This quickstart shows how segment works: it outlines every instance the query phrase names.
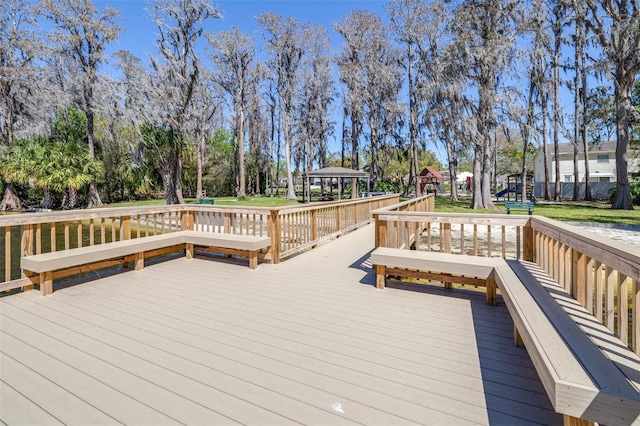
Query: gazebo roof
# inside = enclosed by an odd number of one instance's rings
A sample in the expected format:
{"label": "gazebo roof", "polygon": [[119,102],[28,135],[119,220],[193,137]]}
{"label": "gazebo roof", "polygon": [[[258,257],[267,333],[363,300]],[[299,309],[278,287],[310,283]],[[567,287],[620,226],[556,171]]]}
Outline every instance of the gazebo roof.
{"label": "gazebo roof", "polygon": [[310,178],[337,178],[341,177],[352,178],[369,178],[370,174],[366,172],[360,170],[356,170],[340,167],[328,167],[308,172],[306,175]]}

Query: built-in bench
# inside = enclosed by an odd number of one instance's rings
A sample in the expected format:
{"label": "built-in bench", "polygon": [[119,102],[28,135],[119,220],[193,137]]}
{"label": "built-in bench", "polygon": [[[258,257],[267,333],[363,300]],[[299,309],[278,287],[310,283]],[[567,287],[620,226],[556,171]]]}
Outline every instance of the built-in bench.
{"label": "built-in bench", "polygon": [[[640,359],[534,263],[496,258],[478,258],[469,256],[386,248],[377,248],[371,255],[371,262],[376,272],[377,287],[384,288],[387,274],[409,277],[423,277],[444,282],[458,282],[469,275],[481,280],[486,278],[488,294],[496,285],[514,321],[514,336],[517,344],[526,348],[556,412],[565,415],[565,425],[586,425],[595,422],[610,425],[640,424]],[[488,303],[495,301],[495,296],[487,294]]]}
{"label": "built-in bench", "polygon": [[640,424],[640,358],[630,350],[611,332],[601,324],[568,293],[551,279],[546,273],[533,263],[507,260],[504,265],[495,269],[494,276],[506,305],[513,319],[516,343],[526,348],[555,410],[565,415],[565,424],[590,424],[575,419],[582,419],[609,425],[623,425]]}
{"label": "built-in bench", "polygon": [[532,215],[534,208],[534,203],[529,201],[505,201],[505,205],[507,212],[507,214],[511,214],[512,211],[526,211],[530,215]]}
{"label": "built-in bench", "polygon": [[487,258],[471,256],[463,256],[463,261],[460,255],[431,252],[380,247],[373,251],[371,255],[371,263],[374,267],[376,274],[376,283],[378,288],[385,288],[387,276],[392,276],[433,280],[443,282],[446,288],[450,288],[452,284],[461,284],[486,287],[487,299],[488,304],[495,304],[496,286],[492,274],[494,267],[503,260],[499,258]]}
{"label": "built-in bench", "polygon": [[112,266],[121,263],[133,262],[135,271],[143,269],[145,256],[149,257],[185,249],[186,258],[192,258],[195,247],[226,254],[248,257],[250,269],[256,269],[258,262],[258,252],[263,249],[269,247],[271,241],[268,237],[188,231],[179,231],[148,237],[117,241],[102,244],[24,257],[21,258],[21,267],[28,276],[39,274],[40,291],[44,296],[53,292],[53,279],[85,272],[95,269]]}

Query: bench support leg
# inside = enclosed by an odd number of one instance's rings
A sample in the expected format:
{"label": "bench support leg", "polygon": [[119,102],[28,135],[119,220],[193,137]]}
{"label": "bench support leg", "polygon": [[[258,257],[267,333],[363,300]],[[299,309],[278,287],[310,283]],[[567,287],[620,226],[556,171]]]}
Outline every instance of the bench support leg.
{"label": "bench support leg", "polygon": [[53,286],[52,271],[47,271],[40,274],[40,291],[43,296],[47,296],[53,292]]}
{"label": "bench support leg", "polygon": [[516,346],[521,347],[525,347],[524,342],[516,326],[514,324],[514,339]]}
{"label": "bench support leg", "polygon": [[386,284],[386,276],[385,265],[374,265],[375,270],[376,274],[376,287],[379,289],[384,289]]}
{"label": "bench support leg", "polygon": [[256,251],[249,251],[249,265],[250,269],[256,269],[258,265],[258,252]]}
{"label": "bench support leg", "polygon": [[591,421],[574,417],[572,417],[568,415],[564,415],[563,417],[564,421],[564,426],[593,426],[597,423],[595,423]]}
{"label": "bench support leg", "polygon": [[487,304],[494,306],[496,305],[496,287],[497,289],[496,281],[492,278],[487,278],[486,281],[486,294]]}
{"label": "bench support leg", "polygon": [[185,246],[185,255],[187,259],[191,259],[193,258],[194,250],[194,245],[189,243],[188,242]]}
{"label": "bench support leg", "polygon": [[144,253],[142,252],[138,252],[140,253],[135,253],[134,258],[134,270],[138,271],[143,269],[144,267]]}

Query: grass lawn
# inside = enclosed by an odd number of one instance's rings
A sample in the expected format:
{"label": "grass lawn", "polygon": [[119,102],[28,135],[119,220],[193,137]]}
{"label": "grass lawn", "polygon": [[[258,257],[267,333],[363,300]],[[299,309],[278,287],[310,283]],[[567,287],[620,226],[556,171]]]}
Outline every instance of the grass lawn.
{"label": "grass lawn", "polygon": [[[551,218],[559,221],[631,224],[640,225],[640,208],[636,207],[634,211],[622,210],[611,210],[610,204],[602,203],[573,202],[567,201],[567,202],[548,204],[540,203],[535,205],[534,210],[534,214]],[[504,202],[496,203],[497,211],[485,210],[473,210],[469,208],[471,200],[470,198],[457,202],[451,202],[447,197],[437,196],[435,202],[435,207],[437,212],[474,213],[506,213]]]}

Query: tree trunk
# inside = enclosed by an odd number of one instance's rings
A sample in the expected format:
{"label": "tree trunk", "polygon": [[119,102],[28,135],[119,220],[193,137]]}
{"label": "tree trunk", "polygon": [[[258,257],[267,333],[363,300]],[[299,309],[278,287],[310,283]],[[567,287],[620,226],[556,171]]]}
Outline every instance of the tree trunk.
{"label": "tree trunk", "polygon": [[5,189],[2,201],[0,203],[0,211],[13,210],[18,210],[22,209],[22,203],[20,198],[17,193],[17,192],[13,183],[5,183]]}
{"label": "tree trunk", "polygon": [[236,147],[235,145],[237,162],[236,166],[237,174],[237,179],[236,196],[241,197],[246,195],[246,186],[244,162],[244,111],[242,106],[239,112],[239,121],[237,124],[238,133],[236,136]]}
{"label": "tree trunk", "polygon": [[296,195],[292,172],[291,156],[292,142],[291,128],[290,117],[291,111],[285,111],[284,123],[285,143],[285,150],[287,174],[287,200],[296,200]]}
{"label": "tree trunk", "polygon": [[[633,204],[631,199],[628,175],[628,169],[627,152],[629,145],[629,134],[630,120],[629,111],[633,108],[631,100],[631,89],[633,85],[633,78],[625,75],[621,75],[616,79],[615,90],[616,112],[616,134],[617,138],[616,149],[616,192],[611,208],[616,209],[633,210]],[[616,69],[621,73],[622,67],[618,66]]]}
{"label": "tree trunk", "polygon": [[54,201],[52,192],[47,188],[43,188],[42,208],[47,209],[52,209],[54,205]]}
{"label": "tree trunk", "polygon": [[175,198],[177,204],[183,204],[184,202],[183,196],[182,175],[182,160],[180,152],[176,152],[176,157],[174,173],[174,180]]}
{"label": "tree trunk", "polygon": [[[358,119],[355,110],[351,110],[351,119],[352,123],[351,134],[352,148],[351,157],[352,161],[351,168],[354,170],[359,170],[359,140],[360,128]],[[357,197],[357,179],[352,179],[352,198]]]}
{"label": "tree trunk", "polygon": [[544,167],[544,197],[545,201],[551,201],[550,181],[549,158],[547,134],[547,96],[546,87],[543,88],[544,92],[541,97],[542,99],[541,109],[542,111],[542,147]]}
{"label": "tree trunk", "polygon": [[[203,162],[204,148],[204,144],[203,140],[198,141],[196,160],[197,164],[197,173],[196,192],[196,196],[198,199],[203,198],[202,178],[203,176]],[[202,135],[200,139],[205,139]]]}
{"label": "tree trunk", "polygon": [[476,143],[473,163],[473,167],[472,194],[472,198],[471,209],[481,209],[485,208],[485,207],[482,201],[481,187],[482,175],[482,167],[483,147],[481,143]]}
{"label": "tree trunk", "polygon": [[447,153],[447,161],[448,159],[451,186],[450,199],[453,203],[458,201],[457,184],[457,152],[453,148],[453,143],[449,137],[445,142]]}
{"label": "tree trunk", "polygon": [[561,201],[561,194],[559,154],[560,118],[559,94],[560,86],[560,58],[562,39],[562,26],[561,19],[562,7],[559,3],[554,7],[554,12],[556,21],[554,24],[554,47],[553,70],[554,110],[553,128],[554,132],[554,151],[555,173],[555,189],[554,200],[557,202]]}
{"label": "tree trunk", "polygon": [[[87,123],[87,136],[90,159],[95,160],[94,126],[94,116],[92,108],[89,106],[86,111]],[[94,181],[89,184],[88,208],[99,207],[103,204],[100,197],[97,187],[97,183]]]}
{"label": "tree trunk", "polygon": [[416,197],[421,196],[421,182],[419,176],[419,161],[417,145],[417,107],[416,96],[413,79],[413,60],[412,43],[408,42],[408,73],[409,95],[409,105],[410,115],[409,130],[411,155],[412,159],[410,163],[413,167],[409,176],[415,178],[415,189]]}

